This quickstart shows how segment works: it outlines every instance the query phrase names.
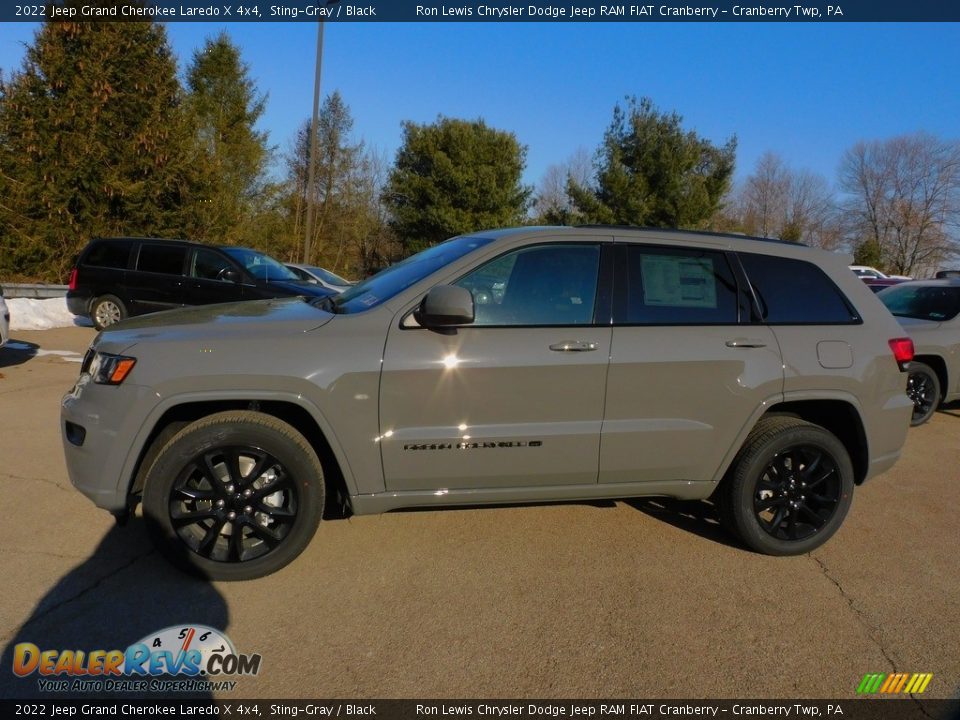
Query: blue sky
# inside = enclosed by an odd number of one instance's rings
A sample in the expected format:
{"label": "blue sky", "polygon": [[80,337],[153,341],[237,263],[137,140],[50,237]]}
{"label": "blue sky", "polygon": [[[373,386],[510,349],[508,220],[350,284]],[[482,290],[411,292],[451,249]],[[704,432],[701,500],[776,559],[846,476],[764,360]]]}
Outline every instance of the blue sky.
{"label": "blue sky", "polygon": [[[525,181],[535,185],[549,165],[566,160],[581,146],[593,153],[610,121],[613,105],[627,95],[650,96],[661,110],[675,110],[684,117],[684,126],[720,144],[733,134],[738,137],[737,178],[746,177],[763,151],[777,151],[793,168],[817,171],[833,183],[842,152],[860,139],[879,139],[922,130],[947,138],[960,138],[960,24],[624,23],[354,23],[328,23],[325,28],[322,87],[325,94],[337,88],[353,111],[355,135],[389,154],[391,160],[401,140],[401,120],[431,122],[439,115],[484,119],[493,126],[512,131],[529,150]],[[260,126],[270,132],[271,143],[285,152],[299,124],[311,112],[316,25],[309,23],[171,23],[166,26],[182,70],[204,38],[225,29],[239,46],[261,91],[270,97]],[[35,25],[6,23],[0,26],[0,66],[6,74],[19,66]]]}

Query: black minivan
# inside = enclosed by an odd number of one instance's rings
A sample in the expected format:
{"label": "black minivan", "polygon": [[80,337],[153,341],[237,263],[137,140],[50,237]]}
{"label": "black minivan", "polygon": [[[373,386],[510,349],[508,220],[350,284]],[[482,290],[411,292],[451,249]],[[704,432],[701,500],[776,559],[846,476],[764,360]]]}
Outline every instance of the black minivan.
{"label": "black minivan", "polygon": [[216,247],[190,241],[147,238],[97,238],[92,240],[80,254],[76,266],[70,275],[66,306],[75,315],[89,317],[100,330],[127,317],[185,306],[291,296],[323,297],[334,293],[321,286],[302,281],[280,262],[265,254],[251,249],[227,246]]}

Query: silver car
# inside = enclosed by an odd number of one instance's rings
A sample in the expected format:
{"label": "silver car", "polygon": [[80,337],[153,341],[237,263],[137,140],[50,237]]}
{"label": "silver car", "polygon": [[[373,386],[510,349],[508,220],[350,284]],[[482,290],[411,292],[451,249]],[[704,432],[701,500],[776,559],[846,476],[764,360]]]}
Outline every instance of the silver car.
{"label": "silver car", "polygon": [[900,323],[913,341],[916,353],[909,372],[908,393],[914,403],[911,424],[916,426],[926,422],[942,403],[960,399],[960,277],[949,277],[942,279],[908,282],[884,290],[877,295]]}
{"label": "silver car", "polygon": [[122,517],[141,502],[150,531],[168,558],[207,577],[230,580],[263,576],[294,560],[308,544],[329,501],[360,515],[407,507],[651,496],[715,500],[723,522],[748,548],[778,556],[809,552],[834,534],[850,507],[855,486],[891,467],[900,455],[913,405],[904,392],[913,344],[871,291],[833,254],[792,244],[708,234],[606,227],[503,229],[457,237],[409,258],[332,298],[272,300],[193,308],[124,321],[98,335],[85,358],[78,381],[61,405],[63,443],[72,484],[102,507]]}
{"label": "silver car", "polygon": [[310,265],[287,263],[286,267],[296,274],[299,279],[316,284],[320,285],[336,292],[341,292],[356,284],[326,269]]}

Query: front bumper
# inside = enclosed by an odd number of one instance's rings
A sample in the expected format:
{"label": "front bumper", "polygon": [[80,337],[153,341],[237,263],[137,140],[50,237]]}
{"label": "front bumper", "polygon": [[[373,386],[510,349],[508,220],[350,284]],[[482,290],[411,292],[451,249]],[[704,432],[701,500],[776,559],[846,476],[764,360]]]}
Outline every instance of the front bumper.
{"label": "front bumper", "polygon": [[146,416],[157,401],[156,393],[148,388],[127,383],[117,386],[97,385],[86,375],[82,375],[73,390],[62,398],[60,427],[68,475],[72,484],[99,507],[115,513],[128,509],[128,495],[140,448],[135,446],[138,433]]}

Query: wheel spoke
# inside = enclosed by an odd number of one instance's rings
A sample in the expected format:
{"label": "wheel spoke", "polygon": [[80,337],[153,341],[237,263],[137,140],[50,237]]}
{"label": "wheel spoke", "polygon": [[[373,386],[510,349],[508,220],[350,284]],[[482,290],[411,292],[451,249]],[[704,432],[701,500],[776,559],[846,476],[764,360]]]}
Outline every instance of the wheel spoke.
{"label": "wheel spoke", "polygon": [[779,496],[777,497],[773,497],[762,500],[756,505],[756,511],[759,513],[770,509],[774,507],[780,507],[786,502],[786,498]]}
{"label": "wheel spoke", "polygon": [[226,523],[226,521],[217,521],[213,523],[199,543],[197,550],[198,554],[209,558],[215,545],[217,539]]}
{"label": "wheel spoke", "polygon": [[285,474],[281,474],[271,482],[255,490],[250,497],[250,501],[257,501],[286,487],[289,487],[291,478]]}
{"label": "wheel spoke", "polygon": [[793,540],[797,540],[797,512],[795,508],[789,511],[789,516],[786,530],[788,539]]}
{"label": "wheel spoke", "polygon": [[211,486],[218,497],[225,497],[226,493],[223,482],[219,477],[212,459],[213,453],[204,453],[200,459],[200,461],[196,466]]}
{"label": "wheel spoke", "polygon": [[786,505],[784,504],[779,507],[768,527],[773,534],[776,534],[787,512]]}
{"label": "wheel spoke", "polygon": [[834,467],[829,469],[825,470],[823,474],[818,478],[807,483],[807,490],[817,487],[821,484],[835,472]]}
{"label": "wheel spoke", "polygon": [[277,462],[269,454],[263,453],[256,461],[251,471],[244,477],[239,482],[240,487],[245,488],[249,487],[266,472],[268,468],[271,464]]}
{"label": "wheel spoke", "polygon": [[197,524],[202,520],[216,517],[216,513],[211,507],[211,509],[182,513],[175,515],[171,514],[171,522],[174,527],[178,529],[193,524]]}
{"label": "wheel spoke", "polygon": [[239,522],[234,522],[231,527],[231,532],[228,553],[228,558],[233,561],[241,562],[243,558],[243,524]]}
{"label": "wheel spoke", "polygon": [[808,496],[813,500],[823,505],[831,505],[836,504],[840,499],[836,497],[832,497],[824,495],[816,494],[812,494]]}
{"label": "wheel spoke", "polygon": [[243,480],[239,465],[239,452],[233,448],[223,451],[223,456],[229,482],[239,487]]}
{"label": "wheel spoke", "polygon": [[253,522],[248,525],[254,533],[264,541],[271,549],[277,545],[284,537],[263,526],[255,522]]}
{"label": "wheel spoke", "polygon": [[798,510],[808,517],[815,530],[819,530],[824,525],[826,521],[816,513],[813,512],[806,504],[802,504]]}
{"label": "wheel spoke", "polygon": [[182,487],[175,489],[175,492],[191,500],[196,501],[211,500],[216,499],[217,493],[213,490],[204,490],[197,488]]}

